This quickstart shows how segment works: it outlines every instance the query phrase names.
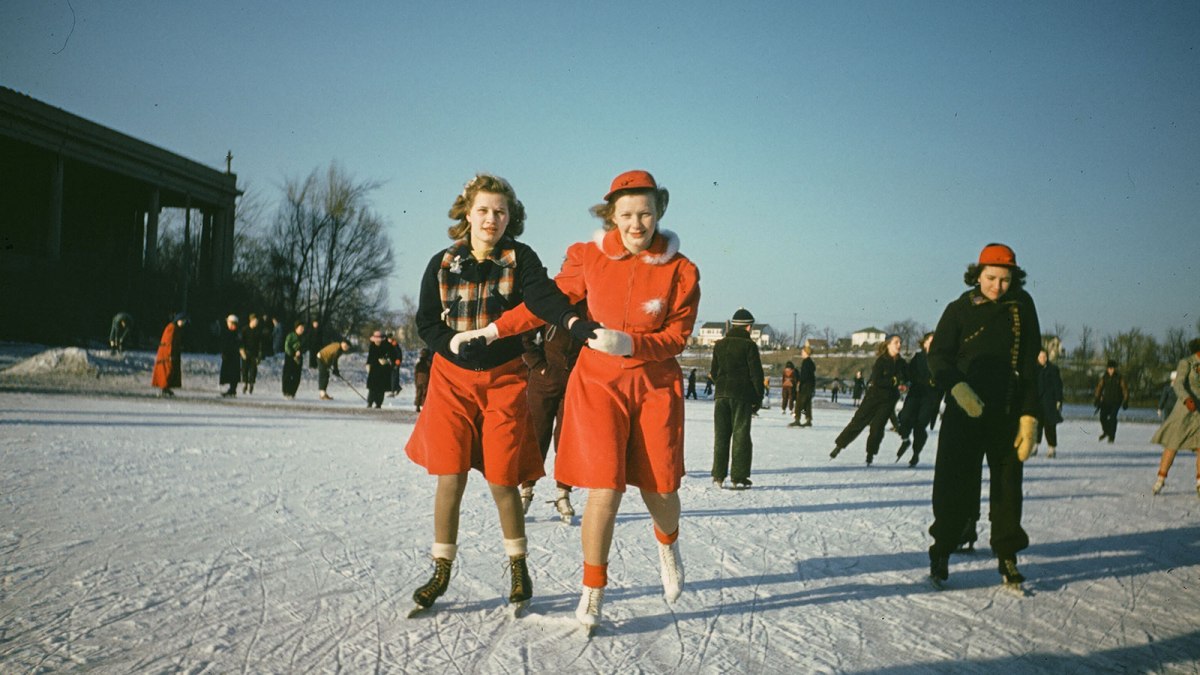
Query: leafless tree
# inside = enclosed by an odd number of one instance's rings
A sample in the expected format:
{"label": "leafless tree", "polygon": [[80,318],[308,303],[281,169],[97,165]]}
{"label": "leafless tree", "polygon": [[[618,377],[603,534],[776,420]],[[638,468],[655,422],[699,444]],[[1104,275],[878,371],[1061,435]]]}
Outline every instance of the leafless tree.
{"label": "leafless tree", "polygon": [[317,319],[323,325],[348,334],[371,316],[381,314],[386,303],[384,283],[394,268],[394,254],[381,217],[371,209],[368,197],[380,184],[373,181],[357,181],[333,162],[326,170],[315,169],[304,179],[289,179],[283,187],[284,198],[270,236],[271,285],[289,316]]}

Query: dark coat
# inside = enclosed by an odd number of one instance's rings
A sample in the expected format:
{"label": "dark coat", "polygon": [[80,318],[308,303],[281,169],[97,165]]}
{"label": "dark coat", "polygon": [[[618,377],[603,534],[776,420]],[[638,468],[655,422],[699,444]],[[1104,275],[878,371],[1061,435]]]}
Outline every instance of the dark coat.
{"label": "dark coat", "polygon": [[[948,305],[937,325],[929,353],[929,364],[936,385],[947,392],[960,382],[967,382],[984,404],[986,414],[998,412],[1012,419],[1026,414],[1041,419],[1041,404],[1038,393],[1038,369],[1037,356],[1041,349],[1040,326],[1032,298],[1023,289],[1011,290],[997,301],[990,301],[976,288],[964,293]],[[948,406],[954,398],[947,396]]]}
{"label": "dark coat", "polygon": [[894,406],[899,397],[899,387],[908,380],[907,362],[901,357],[892,358],[886,352],[877,358],[873,366],[863,402],[864,407],[877,404]]}
{"label": "dark coat", "polygon": [[1103,406],[1115,408],[1128,402],[1128,389],[1127,384],[1120,372],[1115,369],[1111,376],[1106,371],[1099,380],[1095,391],[1095,404],[1097,408]]}
{"label": "dark coat", "polygon": [[733,398],[749,402],[756,406],[760,404],[764,395],[764,378],[758,346],[751,340],[747,329],[735,326],[728,331],[727,335],[714,345],[710,373],[716,387],[716,398]]}
{"label": "dark coat", "polygon": [[237,330],[231,330],[227,327],[222,330],[220,339],[221,357],[222,355],[219,383],[223,385],[239,383],[241,370],[241,356],[242,342]]}
{"label": "dark coat", "polygon": [[1058,424],[1063,422],[1059,407],[1063,400],[1063,384],[1059,369],[1055,364],[1049,362],[1044,366],[1039,367],[1039,395],[1043,412],[1043,423],[1048,424]]}
{"label": "dark coat", "polygon": [[807,386],[815,391],[816,381],[816,370],[813,358],[809,357],[802,360],[799,367],[799,373],[797,383],[798,387],[803,387]]}
{"label": "dark coat", "polygon": [[155,364],[152,376],[152,386],[159,388],[176,388],[181,387],[181,350],[179,345],[180,335],[176,322],[172,320],[164,329],[157,352]]}
{"label": "dark coat", "polygon": [[383,340],[377,345],[373,340],[368,347],[366,362],[368,371],[367,386],[368,390],[382,391],[391,389],[392,379],[393,362],[395,357],[393,348],[389,342]]}

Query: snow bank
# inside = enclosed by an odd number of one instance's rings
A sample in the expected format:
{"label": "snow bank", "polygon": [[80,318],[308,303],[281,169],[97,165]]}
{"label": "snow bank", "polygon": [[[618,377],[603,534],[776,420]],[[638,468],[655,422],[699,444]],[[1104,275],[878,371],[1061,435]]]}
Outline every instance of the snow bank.
{"label": "snow bank", "polygon": [[95,376],[98,371],[97,367],[91,363],[87,351],[74,347],[52,349],[35,355],[18,362],[4,371],[5,374],[23,376],[46,374],[73,375]]}

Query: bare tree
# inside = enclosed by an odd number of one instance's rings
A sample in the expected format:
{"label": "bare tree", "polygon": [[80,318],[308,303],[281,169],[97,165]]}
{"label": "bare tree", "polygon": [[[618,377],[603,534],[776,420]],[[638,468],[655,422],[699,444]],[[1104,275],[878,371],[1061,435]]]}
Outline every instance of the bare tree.
{"label": "bare tree", "polygon": [[902,343],[902,349],[906,350],[911,346],[915,345],[923,333],[927,332],[914,320],[910,318],[905,320],[891,323],[886,326],[884,330],[889,334],[896,334],[900,336]]}
{"label": "bare tree", "polygon": [[830,349],[835,348],[839,335],[831,326],[825,326],[820,333]]}
{"label": "bare tree", "polygon": [[270,256],[274,277],[270,280],[291,317],[306,316],[320,321],[322,326],[334,327],[347,334],[372,316],[382,313],[386,300],[384,283],[394,268],[394,255],[380,216],[371,209],[367,196],[380,185],[373,181],[357,181],[333,162],[323,173],[317,168],[304,179],[290,179],[284,186],[284,199],[272,232]]}
{"label": "bare tree", "polygon": [[793,337],[796,347],[802,346],[809,335],[815,332],[816,328],[813,324],[806,322],[800,322],[796,327],[796,332]]}

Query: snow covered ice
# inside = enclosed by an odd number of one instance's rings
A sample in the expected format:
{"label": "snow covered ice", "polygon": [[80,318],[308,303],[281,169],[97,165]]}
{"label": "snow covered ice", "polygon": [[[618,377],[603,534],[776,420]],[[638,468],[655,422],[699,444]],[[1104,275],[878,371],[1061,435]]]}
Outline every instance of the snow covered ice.
{"label": "snow covered ice", "polygon": [[[927,582],[931,484],[936,431],[917,468],[891,463],[900,438],[889,433],[875,466],[865,467],[865,435],[831,462],[827,454],[853,409],[819,401],[813,429],[789,428],[777,405],[754,420],[754,488],[744,491],[717,490],[711,483],[712,405],[707,401],[687,401],[687,459],[680,544],[687,571],[686,589],[674,605],[664,602],[651,523],[636,493],[626,496],[617,524],[602,626],[589,640],[573,617],[582,575],[578,524],[563,525],[553,507],[553,480],[541,480],[527,518],[534,597],[525,617],[513,620],[505,607],[508,579],[496,512],[482,477],[473,473],[463,504],[459,554],[448,591],[430,613],[408,620],[412,591],[430,576],[433,479],[407,460],[402,449],[412,427],[412,387],[373,412],[341,382],[331,383],[332,402],[318,402],[309,370],[296,401],[281,399],[278,362],[263,362],[255,395],[219,399],[216,357],[184,355],[184,385],[175,399],[157,399],[148,381],[153,354],[90,352],[83,368],[75,355],[66,366],[25,346],[0,346],[5,366],[40,358],[41,367],[0,375],[0,671],[33,673],[78,667],[99,672],[739,672],[1200,672],[1200,514],[1190,453],[1181,453],[1161,496],[1150,496],[1160,448],[1149,443],[1153,423],[1123,422],[1115,444],[1097,443],[1099,424],[1082,409],[1060,426],[1059,458],[1034,457],[1026,466],[1024,523],[1033,543],[1019,558],[1031,596],[1020,598],[1002,588],[983,521],[977,554],[952,556],[947,591],[935,592]],[[361,353],[342,360],[341,370],[356,386],[363,381]]]}

